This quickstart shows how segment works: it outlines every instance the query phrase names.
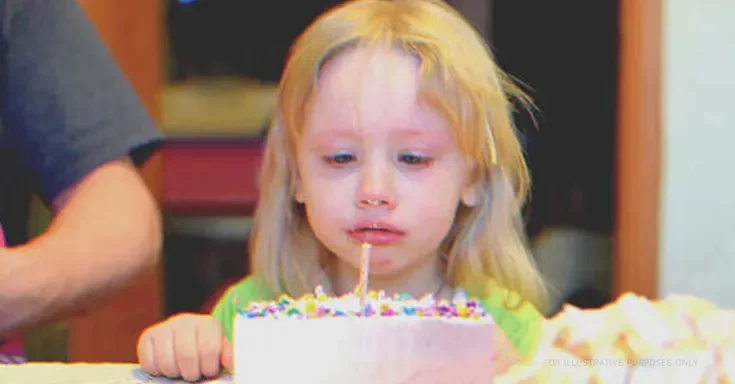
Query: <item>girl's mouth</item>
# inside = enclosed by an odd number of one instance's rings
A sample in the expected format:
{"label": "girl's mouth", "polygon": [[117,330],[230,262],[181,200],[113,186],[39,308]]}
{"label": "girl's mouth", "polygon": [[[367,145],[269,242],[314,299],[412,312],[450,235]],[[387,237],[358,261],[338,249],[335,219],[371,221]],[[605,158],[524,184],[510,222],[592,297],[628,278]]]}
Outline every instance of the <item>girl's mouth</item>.
{"label": "girl's mouth", "polygon": [[359,223],[351,230],[347,232],[350,237],[361,243],[367,243],[378,246],[394,244],[398,242],[405,236],[405,232],[389,224],[373,222],[367,223]]}

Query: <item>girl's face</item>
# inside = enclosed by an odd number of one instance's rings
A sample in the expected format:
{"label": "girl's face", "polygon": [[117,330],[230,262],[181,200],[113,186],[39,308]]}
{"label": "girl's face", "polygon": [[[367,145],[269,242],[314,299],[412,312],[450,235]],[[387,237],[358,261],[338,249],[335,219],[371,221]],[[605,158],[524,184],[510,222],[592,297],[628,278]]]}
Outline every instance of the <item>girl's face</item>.
{"label": "girl's face", "polygon": [[356,279],[360,258],[360,247],[363,242],[371,243],[371,288],[393,290],[381,286],[380,280],[408,292],[401,284],[411,281],[415,289],[430,291],[441,271],[437,249],[451,228],[458,205],[462,199],[470,200],[472,191],[467,185],[469,170],[467,162],[450,134],[450,128],[436,112],[418,102],[419,82],[419,63],[415,58],[401,51],[387,48],[370,50],[359,48],[342,53],[329,61],[321,70],[315,92],[310,100],[303,134],[298,151],[299,180],[295,199],[304,203],[310,225],[317,238],[336,256],[339,273]]}

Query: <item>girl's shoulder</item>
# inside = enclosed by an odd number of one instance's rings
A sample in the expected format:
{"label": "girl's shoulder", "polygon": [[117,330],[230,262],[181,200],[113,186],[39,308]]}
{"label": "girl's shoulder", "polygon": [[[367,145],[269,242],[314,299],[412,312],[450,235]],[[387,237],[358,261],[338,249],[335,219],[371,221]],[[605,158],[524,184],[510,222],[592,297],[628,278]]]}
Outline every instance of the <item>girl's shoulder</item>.
{"label": "girl's shoulder", "polygon": [[469,297],[481,302],[486,312],[490,314],[497,325],[502,329],[521,355],[525,358],[532,357],[540,341],[543,323],[545,318],[533,304],[524,300],[516,293],[498,284],[493,279],[479,284],[468,285],[465,289]]}
{"label": "girl's shoulder", "polygon": [[276,298],[261,278],[251,275],[241,280],[229,287],[218,301],[211,314],[214,317],[219,321],[227,338],[231,340],[232,330],[232,320],[238,309],[247,306],[250,302],[272,300]]}
{"label": "girl's shoulder", "polygon": [[274,295],[261,278],[254,275],[249,275],[231,286],[227,291],[223,297],[224,298],[228,297],[234,300],[234,303],[239,306],[244,306],[253,301],[262,301],[275,299]]}

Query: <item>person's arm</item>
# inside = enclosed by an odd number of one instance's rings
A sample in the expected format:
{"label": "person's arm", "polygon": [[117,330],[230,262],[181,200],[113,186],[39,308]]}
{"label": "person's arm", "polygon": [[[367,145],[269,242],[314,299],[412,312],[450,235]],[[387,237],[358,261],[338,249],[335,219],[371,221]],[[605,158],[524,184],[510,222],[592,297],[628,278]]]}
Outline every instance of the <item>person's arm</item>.
{"label": "person's arm", "polygon": [[56,216],[48,230],[26,245],[0,251],[0,333],[35,323],[71,310],[89,308],[113,291],[120,288],[157,262],[161,244],[161,225],[156,202],[129,161],[117,160],[103,165],[55,200]]}
{"label": "person's arm", "polygon": [[41,320],[92,304],[133,279],[143,270],[157,263],[161,244],[160,216],[155,201],[134,168],[147,160],[163,139],[129,84],[75,0],[5,0],[0,45],[2,54],[0,108],[2,139],[14,151],[41,197],[54,211],[54,219],[46,232],[25,245],[0,251],[0,334],[33,324]]}

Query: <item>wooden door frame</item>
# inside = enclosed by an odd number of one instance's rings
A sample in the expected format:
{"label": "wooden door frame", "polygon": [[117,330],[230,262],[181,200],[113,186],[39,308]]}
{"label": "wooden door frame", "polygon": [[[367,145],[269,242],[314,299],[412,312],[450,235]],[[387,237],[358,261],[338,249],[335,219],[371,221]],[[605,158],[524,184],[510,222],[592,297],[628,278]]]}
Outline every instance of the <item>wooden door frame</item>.
{"label": "wooden door frame", "polygon": [[619,0],[619,60],[617,126],[617,146],[613,248],[613,290],[616,295],[629,291],[655,299],[658,292],[658,252],[660,196],[662,152],[661,142],[662,12],[662,0]]}

